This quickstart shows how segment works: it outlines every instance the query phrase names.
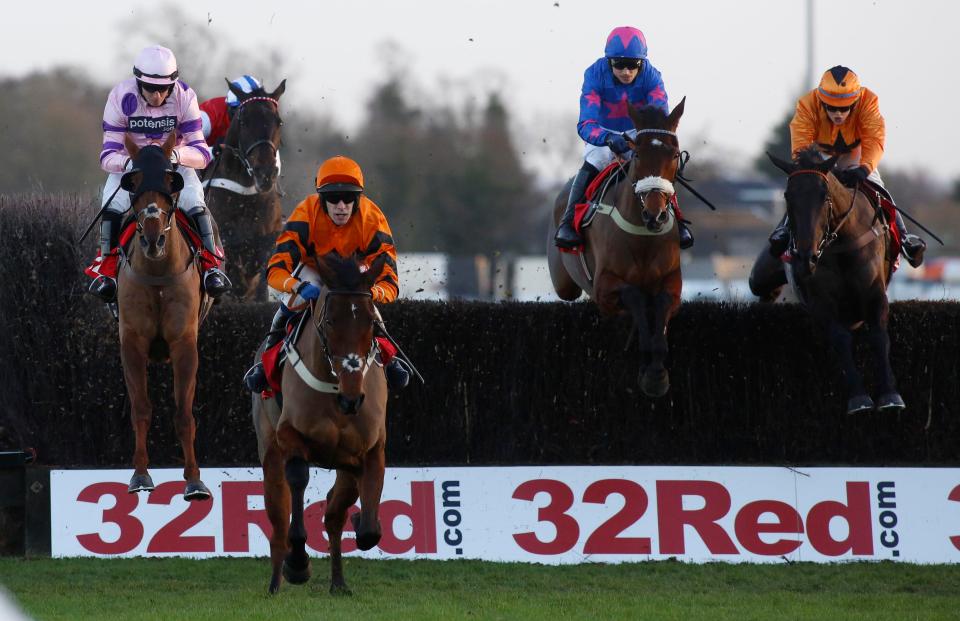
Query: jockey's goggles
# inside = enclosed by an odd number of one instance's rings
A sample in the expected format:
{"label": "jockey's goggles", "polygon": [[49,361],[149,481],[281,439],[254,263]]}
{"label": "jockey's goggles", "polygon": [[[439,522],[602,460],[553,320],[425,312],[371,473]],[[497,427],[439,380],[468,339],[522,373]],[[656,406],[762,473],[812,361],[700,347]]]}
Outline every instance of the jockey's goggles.
{"label": "jockey's goggles", "polygon": [[354,204],[357,200],[360,194],[356,192],[322,192],[321,196],[325,202],[335,205],[341,202],[347,205]]}
{"label": "jockey's goggles", "polygon": [[612,58],[610,61],[612,67],[619,70],[636,70],[640,68],[642,64],[642,59],[626,58]]}
{"label": "jockey's goggles", "polygon": [[139,87],[145,91],[153,93],[161,93],[169,91],[173,85],[162,85],[149,83],[137,80]]}
{"label": "jockey's goggles", "polygon": [[848,106],[833,106],[823,103],[824,109],[829,112],[840,113],[850,112],[854,105]]}

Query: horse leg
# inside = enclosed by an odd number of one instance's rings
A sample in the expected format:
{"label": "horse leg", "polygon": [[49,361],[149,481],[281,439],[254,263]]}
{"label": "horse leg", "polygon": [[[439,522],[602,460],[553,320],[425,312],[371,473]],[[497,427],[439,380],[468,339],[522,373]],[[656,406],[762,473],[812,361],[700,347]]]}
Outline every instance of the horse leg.
{"label": "horse leg", "polygon": [[324,519],[325,528],[328,536],[331,567],[331,575],[330,594],[335,595],[348,595],[352,593],[344,580],[342,565],[342,531],[345,523],[348,510],[356,501],[359,496],[359,484],[357,479],[354,475],[338,469],[335,483],[328,493],[326,509]]}
{"label": "horse leg", "polygon": [[649,295],[636,287],[626,286],[619,290],[620,299],[622,304],[631,314],[638,337],[641,364],[639,373],[641,389],[647,396],[660,396],[649,392],[647,382],[647,373],[652,355],[652,345],[648,312]]}
{"label": "horse leg", "polygon": [[195,339],[185,338],[172,343],[170,347],[170,355],[173,368],[176,409],[174,425],[181,444],[184,457],[184,468],[183,475],[186,482],[184,490],[184,499],[190,501],[208,500],[212,497],[210,491],[200,479],[200,473],[195,454],[196,423],[192,411],[195,393],[198,364],[197,344]]}
{"label": "horse leg", "polygon": [[279,446],[275,441],[268,444],[262,461],[264,477],[264,493],[265,507],[273,530],[270,541],[272,573],[269,588],[269,593],[274,594],[278,592],[281,584],[281,570],[284,558],[288,550],[287,541],[291,510],[291,497],[290,490],[285,480],[283,456]]}
{"label": "horse leg", "polygon": [[360,492],[361,510],[359,514],[354,514],[351,519],[355,529],[357,545],[360,550],[370,550],[379,543],[382,533],[378,515],[379,505],[382,492],[385,469],[385,447],[382,440],[367,452],[364,458],[362,474],[360,480]]}
{"label": "horse leg", "polygon": [[905,404],[896,387],[896,383],[890,361],[890,341],[888,332],[889,304],[885,294],[881,294],[872,306],[871,318],[869,322],[868,338],[871,342],[877,367],[877,373],[880,383],[880,390],[876,406],[879,411],[897,411],[905,409]]}
{"label": "horse leg", "polygon": [[783,268],[783,264],[779,258],[771,256],[769,252],[769,243],[765,243],[756,260],[749,276],[749,285],[751,292],[763,302],[775,302],[779,297],[783,287],[788,282]]}
{"label": "horse leg", "polygon": [[852,348],[853,335],[847,328],[831,317],[825,321],[829,340],[840,358],[848,396],[847,413],[851,414],[874,409],[874,402],[866,392],[863,383],[862,376],[856,368],[853,357]]}
{"label": "horse leg", "polygon": [[127,391],[131,406],[131,421],[135,436],[135,447],[133,462],[135,470],[128,488],[128,492],[152,491],[155,487],[147,469],[149,460],[147,450],[146,441],[152,418],[152,405],[149,399],[147,388],[147,354],[149,347],[148,342],[137,335],[127,332],[121,340],[121,359]]}
{"label": "horse leg", "polygon": [[665,290],[657,294],[653,299],[654,311],[654,318],[651,339],[651,352],[650,363],[645,371],[641,386],[646,395],[653,397],[660,397],[666,394],[669,389],[669,377],[665,362],[668,351],[667,329],[671,311],[674,306],[674,297],[672,292]]}
{"label": "horse leg", "polygon": [[291,520],[287,539],[289,547],[282,565],[282,573],[285,579],[292,584],[303,584],[311,578],[310,559],[305,549],[307,534],[304,522],[304,493],[310,477],[306,446],[299,434],[288,422],[282,420],[277,431],[277,441],[285,457],[284,464],[284,473],[291,497]]}

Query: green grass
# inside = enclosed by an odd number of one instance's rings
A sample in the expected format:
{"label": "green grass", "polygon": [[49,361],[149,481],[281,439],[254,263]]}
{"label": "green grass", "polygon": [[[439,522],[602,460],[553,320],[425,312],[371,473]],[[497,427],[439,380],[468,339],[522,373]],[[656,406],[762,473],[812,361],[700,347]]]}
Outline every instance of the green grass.
{"label": "green grass", "polygon": [[665,562],[613,565],[546,566],[465,561],[379,561],[345,559],[345,576],[354,593],[352,597],[329,596],[327,558],[313,559],[314,579],[305,586],[283,585],[279,596],[266,595],[270,567],[266,559],[219,559],[198,561],[183,559],[55,559],[27,560],[0,558],[0,581],[30,615],[39,620],[136,620],[353,619],[365,621],[380,619],[640,619],[780,620],[807,619],[957,619],[960,615],[960,565],[920,566],[888,563],[763,565],[693,564]]}

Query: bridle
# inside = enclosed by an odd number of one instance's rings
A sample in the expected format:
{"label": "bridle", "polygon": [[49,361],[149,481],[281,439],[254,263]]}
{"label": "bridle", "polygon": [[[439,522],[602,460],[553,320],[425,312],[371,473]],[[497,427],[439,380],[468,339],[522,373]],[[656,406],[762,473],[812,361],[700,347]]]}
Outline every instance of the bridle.
{"label": "bridle", "polygon": [[822,178],[826,187],[827,225],[825,233],[816,246],[814,253],[814,260],[819,260],[823,254],[839,237],[839,232],[846,222],[852,213],[856,204],[856,200],[859,187],[855,187],[850,206],[840,218],[835,226],[830,226],[834,220],[834,203],[831,195],[829,191],[829,179],[826,173],[815,169],[802,169],[791,172],[788,176],[788,179],[799,175],[810,174],[816,175]]}
{"label": "bridle", "polygon": [[[660,192],[668,203],[674,195],[675,191],[672,181],[659,176],[649,176],[635,182],[633,186],[634,192],[640,203],[641,208],[645,208],[645,200],[648,195],[653,192]],[[636,136],[647,134],[667,135],[678,139],[677,133],[673,131],[662,129],[651,128],[638,130]],[[681,158],[682,152],[678,149],[672,159],[677,159],[683,162]]]}
{"label": "bridle", "polygon": [[156,201],[148,204],[145,208],[136,214],[136,229],[138,234],[142,234],[144,223],[148,220],[155,219],[159,220],[164,216],[166,220],[166,226],[160,232],[160,237],[162,237],[171,230],[173,224],[174,218],[171,214],[175,213],[176,205],[172,204],[170,209],[165,211],[158,206]]}
{"label": "bridle", "polygon": [[275,159],[279,147],[270,139],[266,138],[258,140],[249,145],[244,147],[242,142],[243,114],[243,109],[246,104],[256,101],[264,101],[269,102],[275,105],[277,110],[276,118],[279,126],[283,125],[282,119],[279,115],[279,101],[275,98],[264,96],[255,96],[243,100],[239,103],[236,115],[236,119],[239,126],[238,139],[238,144],[236,147],[224,143],[222,146],[224,150],[228,151],[242,163],[248,176],[253,179],[254,169],[248,159],[253,150],[263,145],[269,145],[273,159]]}

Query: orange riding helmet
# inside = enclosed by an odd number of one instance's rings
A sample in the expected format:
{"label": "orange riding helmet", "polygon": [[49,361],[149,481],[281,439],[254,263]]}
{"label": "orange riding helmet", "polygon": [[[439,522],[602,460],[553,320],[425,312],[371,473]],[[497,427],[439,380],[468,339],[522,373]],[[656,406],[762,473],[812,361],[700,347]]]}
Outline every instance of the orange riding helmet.
{"label": "orange riding helmet", "polygon": [[363,192],[363,175],[359,165],[353,160],[344,156],[335,156],[324,161],[318,169],[316,179],[316,192]]}
{"label": "orange riding helmet", "polygon": [[859,78],[856,73],[846,67],[838,65],[826,71],[823,75],[816,92],[820,101],[828,106],[841,107],[850,107],[859,100],[862,90]]}

